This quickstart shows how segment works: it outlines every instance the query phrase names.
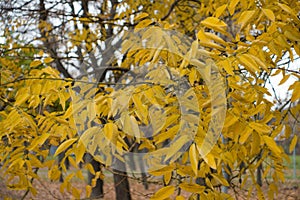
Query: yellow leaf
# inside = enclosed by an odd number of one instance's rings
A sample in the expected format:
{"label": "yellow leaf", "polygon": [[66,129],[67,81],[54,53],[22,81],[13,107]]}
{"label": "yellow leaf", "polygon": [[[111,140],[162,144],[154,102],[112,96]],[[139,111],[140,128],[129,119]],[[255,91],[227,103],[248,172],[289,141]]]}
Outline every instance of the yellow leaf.
{"label": "yellow leaf", "polygon": [[55,156],[56,156],[65,150],[70,146],[76,141],[77,141],[77,138],[71,138],[71,139],[64,141],[57,149],[54,155]]}
{"label": "yellow leaf", "polygon": [[173,186],[166,186],[162,188],[157,191],[150,199],[153,200],[163,200],[170,197],[174,192],[175,191],[175,187]]}
{"label": "yellow leaf", "polygon": [[214,41],[223,45],[226,46],[227,44],[222,38],[213,33],[208,32],[204,32],[204,35],[208,38],[214,40]]}
{"label": "yellow leaf", "polygon": [[212,173],[211,175],[213,178],[224,186],[230,186],[226,179],[220,175],[216,174],[214,174]]}
{"label": "yellow leaf", "polygon": [[30,150],[32,150],[39,145],[43,145],[48,138],[49,138],[50,134],[46,133],[43,134],[33,141],[28,148]]}
{"label": "yellow leaf", "polygon": [[69,162],[71,165],[72,166],[77,169],[78,167],[77,163],[75,161],[72,156],[68,156],[67,159],[68,157]]}
{"label": "yellow leaf", "polygon": [[34,95],[40,95],[41,89],[42,88],[41,84],[38,83],[31,86],[31,93]]}
{"label": "yellow leaf", "polygon": [[281,150],[276,143],[274,139],[268,136],[264,135],[265,136],[262,136],[265,143],[270,150],[275,154],[279,156],[281,154]]}
{"label": "yellow leaf", "polygon": [[42,71],[50,75],[51,75],[56,78],[60,78],[59,72],[53,68],[51,67],[45,67],[47,68],[43,68]]}
{"label": "yellow leaf", "polygon": [[241,136],[239,140],[240,144],[244,144],[245,142],[253,131],[254,130],[248,127],[246,127],[241,134]]}
{"label": "yellow leaf", "polygon": [[197,176],[198,172],[198,153],[196,148],[196,144],[192,144],[190,147],[189,152],[189,156],[191,164],[191,166],[196,176]]}
{"label": "yellow leaf", "polygon": [[207,18],[202,21],[201,20],[201,24],[209,28],[215,29],[217,31],[224,32],[227,26],[227,24],[221,20],[215,17],[209,17]]}
{"label": "yellow leaf", "polygon": [[208,47],[220,50],[224,50],[225,49],[221,46],[213,42],[200,42],[200,45],[206,47]]}
{"label": "yellow leaf", "polygon": [[45,64],[52,62],[54,59],[50,57],[48,57],[44,59],[44,63],[47,63]]}
{"label": "yellow leaf", "polygon": [[58,165],[54,165],[53,168],[48,171],[48,176],[50,179],[51,180],[58,180],[61,174],[61,172],[58,168]]}
{"label": "yellow leaf", "polygon": [[297,137],[298,136],[294,135],[293,139],[292,139],[289,147],[289,151],[290,153],[295,149],[297,142]]}
{"label": "yellow leaf", "polygon": [[124,120],[123,131],[127,134],[135,137],[138,143],[140,142],[141,134],[139,128],[138,123],[134,116],[128,116],[126,113],[124,116]]}
{"label": "yellow leaf", "polygon": [[282,85],[283,84],[289,79],[290,75],[290,74],[283,76],[283,78],[278,85]]}
{"label": "yellow leaf", "polygon": [[86,196],[89,197],[90,197],[92,191],[92,187],[90,185],[86,185]]}
{"label": "yellow leaf", "polygon": [[182,135],[182,136],[178,138],[175,142],[173,142],[169,148],[169,150],[165,158],[165,162],[166,161],[174,155],[179,152],[179,151],[185,143],[186,144],[189,140],[189,136],[187,135]]}
{"label": "yellow leaf", "polygon": [[269,133],[271,130],[272,129],[268,126],[267,125],[255,122],[251,122],[250,121],[249,126],[255,130],[259,133]]}
{"label": "yellow leaf", "polygon": [[274,72],[276,73],[272,73],[271,76],[275,76],[279,74],[279,73],[283,71],[280,69],[279,69]]}
{"label": "yellow leaf", "polygon": [[30,67],[36,67],[42,64],[43,63],[39,60],[35,60],[30,63]]}
{"label": "yellow leaf", "polygon": [[15,105],[19,106],[20,105],[27,101],[31,96],[28,92],[21,89],[21,90],[18,91],[16,100]]}
{"label": "yellow leaf", "polygon": [[147,18],[145,17],[149,16],[149,14],[144,12],[143,12],[141,13],[140,13],[134,17],[134,21],[138,21],[140,19]]}
{"label": "yellow leaf", "polygon": [[184,200],[186,199],[182,196],[176,196],[176,199],[174,200]]}
{"label": "yellow leaf", "polygon": [[42,163],[41,162],[35,155],[29,154],[28,155],[31,165],[36,167],[41,168],[42,167]]}
{"label": "yellow leaf", "polygon": [[165,173],[164,176],[164,184],[167,185],[168,185],[171,179],[172,175],[172,171]]}
{"label": "yellow leaf", "polygon": [[60,106],[61,105],[63,110],[65,110],[66,99],[65,98],[64,94],[61,92],[58,93],[58,94],[60,102]]}
{"label": "yellow leaf", "polygon": [[239,2],[239,0],[231,0],[229,4],[228,8],[230,15],[233,15],[235,11],[236,7]]}
{"label": "yellow leaf", "polygon": [[76,172],[76,176],[80,179],[84,181],[85,179],[82,173],[82,170],[80,169]]}
{"label": "yellow leaf", "polygon": [[252,59],[248,54],[244,54],[237,56],[237,57],[241,64],[245,65],[243,66],[246,67],[248,69],[250,70],[248,71],[254,72],[259,71],[259,67],[258,66]]}
{"label": "yellow leaf", "polygon": [[43,56],[44,52],[43,50],[40,50],[38,54],[39,56]]}
{"label": "yellow leaf", "polygon": [[259,66],[265,70],[269,72],[269,70],[265,62],[264,62],[257,56],[250,54],[246,54],[253,59],[258,65]]}
{"label": "yellow leaf", "polygon": [[215,13],[215,17],[218,18],[221,16],[226,9],[227,8],[227,4],[225,4],[221,6],[216,9]]}
{"label": "yellow leaf", "polygon": [[238,23],[241,24],[242,24],[241,31],[252,19],[253,21],[254,14],[255,16],[255,11],[253,10],[246,10],[248,11],[243,11],[240,16],[238,20]]}
{"label": "yellow leaf", "polygon": [[218,66],[223,67],[226,72],[231,75],[234,75],[234,68],[231,63],[229,59],[224,59],[226,60],[223,60],[219,62],[218,61]]}
{"label": "yellow leaf", "polygon": [[137,94],[133,94],[132,99],[135,105],[137,110],[135,112],[140,120],[146,125],[148,125],[148,111],[147,106],[144,105],[141,100],[141,95]]}
{"label": "yellow leaf", "polygon": [[190,73],[189,74],[189,81],[192,86],[195,82],[197,78],[196,74],[196,70],[193,68],[192,68]]}
{"label": "yellow leaf", "polygon": [[173,171],[174,169],[174,165],[170,165],[166,166],[157,170],[151,171],[150,169],[149,173],[155,176],[161,176],[165,174]]}
{"label": "yellow leaf", "polygon": [[272,21],[275,21],[275,16],[272,10],[268,9],[266,9],[262,8],[263,13]]}
{"label": "yellow leaf", "polygon": [[84,144],[83,144],[81,140],[78,142],[78,144],[76,148],[76,154],[75,152],[76,162],[77,164],[82,161],[82,159],[84,155],[86,148]]}
{"label": "yellow leaf", "polygon": [[88,168],[88,170],[91,174],[95,175],[96,173],[93,167],[90,163],[87,163],[85,167],[87,170]]}
{"label": "yellow leaf", "polygon": [[293,41],[298,41],[299,43],[300,39],[300,34],[299,33],[295,33],[289,30],[285,30],[284,33],[285,36],[289,39]]}
{"label": "yellow leaf", "polygon": [[285,4],[278,3],[279,7],[281,7],[283,10],[297,18],[297,15],[295,11],[287,5]]}
{"label": "yellow leaf", "polygon": [[78,188],[73,187],[72,190],[72,194],[76,199],[80,199],[80,190],[76,189]]}
{"label": "yellow leaf", "polygon": [[162,133],[155,136],[154,136],[153,140],[158,144],[165,141],[166,140],[174,137],[178,131],[180,127],[180,125],[176,125],[170,128],[165,132],[162,132]]}
{"label": "yellow leaf", "polygon": [[143,28],[147,27],[152,23],[154,22],[150,19],[146,19],[138,23],[135,27],[135,29]]}
{"label": "yellow leaf", "polygon": [[191,183],[181,183],[180,182],[179,187],[182,189],[188,192],[200,194],[204,192],[205,188],[204,186],[201,186],[197,184]]}
{"label": "yellow leaf", "polygon": [[109,141],[112,141],[114,134],[113,135],[114,127],[115,125],[112,123],[107,123],[106,125],[105,123],[104,129],[104,133],[106,137]]}
{"label": "yellow leaf", "polygon": [[207,154],[204,158],[203,156],[204,161],[212,168],[215,169],[217,168],[214,156],[212,154]]}
{"label": "yellow leaf", "polygon": [[294,102],[298,100],[299,98],[300,100],[300,87],[299,87],[295,89],[294,88],[293,93],[291,98],[291,102]]}

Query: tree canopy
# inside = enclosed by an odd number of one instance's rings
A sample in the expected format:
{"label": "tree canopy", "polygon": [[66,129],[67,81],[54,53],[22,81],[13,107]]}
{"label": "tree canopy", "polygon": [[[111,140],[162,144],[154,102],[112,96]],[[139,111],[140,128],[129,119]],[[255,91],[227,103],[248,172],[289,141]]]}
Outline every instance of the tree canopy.
{"label": "tree canopy", "polygon": [[[271,0],[265,1],[243,0],[221,1],[179,0],[150,1],[84,0],[60,1],[38,0],[32,1],[6,0],[0,3],[0,46],[0,82],[0,151],[1,173],[8,188],[37,193],[31,182],[40,178],[37,170],[47,168],[49,180],[58,181],[62,173],[66,175],[59,191],[71,191],[75,199],[80,199],[81,189],[72,185],[72,179],[78,178],[84,180],[83,171],[77,164],[84,161],[84,154],[89,153],[106,168],[127,172],[132,171],[130,163],[142,163],[146,168],[135,173],[146,173],[158,179],[162,187],[150,198],[154,199],[183,198],[182,191],[189,193],[191,199],[221,199],[232,198],[223,188],[246,188],[250,196],[255,189],[258,199],[273,198],[277,191],[277,183],[284,181],[284,160],[288,160],[287,152],[277,144],[276,140],[291,138],[289,152],[297,146],[297,137],[291,133],[292,127],[283,124],[289,120],[287,116],[292,116],[299,124],[300,68],[292,63],[299,63],[300,49],[300,3],[295,0]],[[90,196],[97,179],[103,179],[104,173],[95,170],[89,162],[84,162],[85,169],[94,175],[93,181],[86,186],[86,197]],[[279,85],[290,82],[285,99],[278,99],[276,88],[270,80],[279,74],[283,75]],[[63,162],[58,163],[48,155],[51,146],[58,146],[54,156],[64,152]],[[270,191],[265,195],[261,189],[261,176],[266,182]],[[75,170],[68,174],[64,160],[68,160]]]}

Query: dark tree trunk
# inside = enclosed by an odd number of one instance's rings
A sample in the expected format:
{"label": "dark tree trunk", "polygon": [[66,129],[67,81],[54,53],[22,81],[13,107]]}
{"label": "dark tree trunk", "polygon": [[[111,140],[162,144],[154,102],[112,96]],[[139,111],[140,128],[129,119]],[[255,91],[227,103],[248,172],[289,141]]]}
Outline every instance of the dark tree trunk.
{"label": "dark tree trunk", "polygon": [[[64,182],[63,173],[63,171],[61,166],[63,163],[68,171],[70,164],[70,163],[68,159],[69,158],[66,158],[64,159],[65,156],[65,151],[61,152],[60,154],[58,154],[57,158],[58,156],[58,162],[60,167],[59,168],[59,169],[61,173],[59,180],[61,183]],[[63,161],[63,159],[64,160],[64,164]]]}
{"label": "dark tree trunk", "polygon": [[261,163],[257,169],[257,184],[260,186],[262,186],[262,166]]}
{"label": "dark tree trunk", "polygon": [[114,177],[114,181],[116,196],[116,200],[131,200],[130,188],[128,178],[127,176],[125,163],[124,163],[117,159],[115,159],[115,167],[116,165],[118,169],[113,169]]}
{"label": "dark tree trunk", "polygon": [[[91,196],[90,197],[91,199],[95,199],[102,198],[104,196],[103,189],[103,185],[104,183],[102,179],[98,178],[96,182],[96,183],[95,187],[92,188]],[[89,158],[87,160],[93,167],[95,172],[101,171],[101,165],[98,161],[94,160],[90,154],[85,155]],[[88,184],[91,185],[92,181],[92,179],[96,176],[94,175],[88,171]]]}
{"label": "dark tree trunk", "polygon": [[[260,164],[257,169],[257,173],[256,176],[257,180],[256,180],[258,185],[261,186],[262,186],[262,164]],[[258,160],[257,158],[258,161],[261,159],[262,151],[261,151],[258,156]]]}

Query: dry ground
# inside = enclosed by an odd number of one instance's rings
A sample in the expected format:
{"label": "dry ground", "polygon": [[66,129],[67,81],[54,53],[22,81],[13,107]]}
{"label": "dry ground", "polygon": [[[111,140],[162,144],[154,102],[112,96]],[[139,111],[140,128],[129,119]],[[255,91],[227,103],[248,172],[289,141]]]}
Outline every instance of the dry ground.
{"label": "dry ground", "polygon": [[[56,199],[61,200],[72,199],[71,193],[60,194],[59,189],[60,183],[56,182],[51,182],[44,178],[40,180],[35,180],[33,184],[37,189],[37,195],[35,196],[28,194],[25,199],[27,200],[31,199],[38,200],[51,200]],[[300,200],[300,180],[293,180],[289,179],[286,183],[280,185],[279,189],[279,193],[275,199],[282,200]],[[142,200],[147,199],[161,186],[156,184],[150,184],[148,190],[145,190],[142,184],[135,181],[130,180],[130,184],[132,197],[133,200]],[[24,194],[24,191],[15,191],[7,190],[2,180],[0,180],[0,200],[5,196],[15,200],[21,200]],[[111,174],[108,174],[105,179],[105,184],[104,188],[105,194],[104,200],[111,200],[115,199],[114,187]],[[246,199],[247,195],[247,191],[245,190],[242,191],[240,190],[235,193],[230,189],[230,194],[236,199]],[[84,183],[78,180],[72,184],[78,188],[82,188],[81,197],[83,199],[85,199],[85,194]],[[268,193],[266,188],[264,185],[263,189],[264,193]],[[249,199],[256,199],[254,196]],[[183,194],[183,195],[187,197],[187,194]]]}

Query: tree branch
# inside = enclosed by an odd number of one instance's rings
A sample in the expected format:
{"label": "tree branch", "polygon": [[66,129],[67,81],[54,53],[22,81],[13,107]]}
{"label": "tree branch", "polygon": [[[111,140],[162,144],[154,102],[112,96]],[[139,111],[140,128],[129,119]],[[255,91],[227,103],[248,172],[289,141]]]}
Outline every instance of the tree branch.
{"label": "tree branch", "polygon": [[170,15],[175,7],[181,0],[175,0],[173,4],[171,6],[168,12],[165,16],[161,18],[162,21],[166,20]]}

